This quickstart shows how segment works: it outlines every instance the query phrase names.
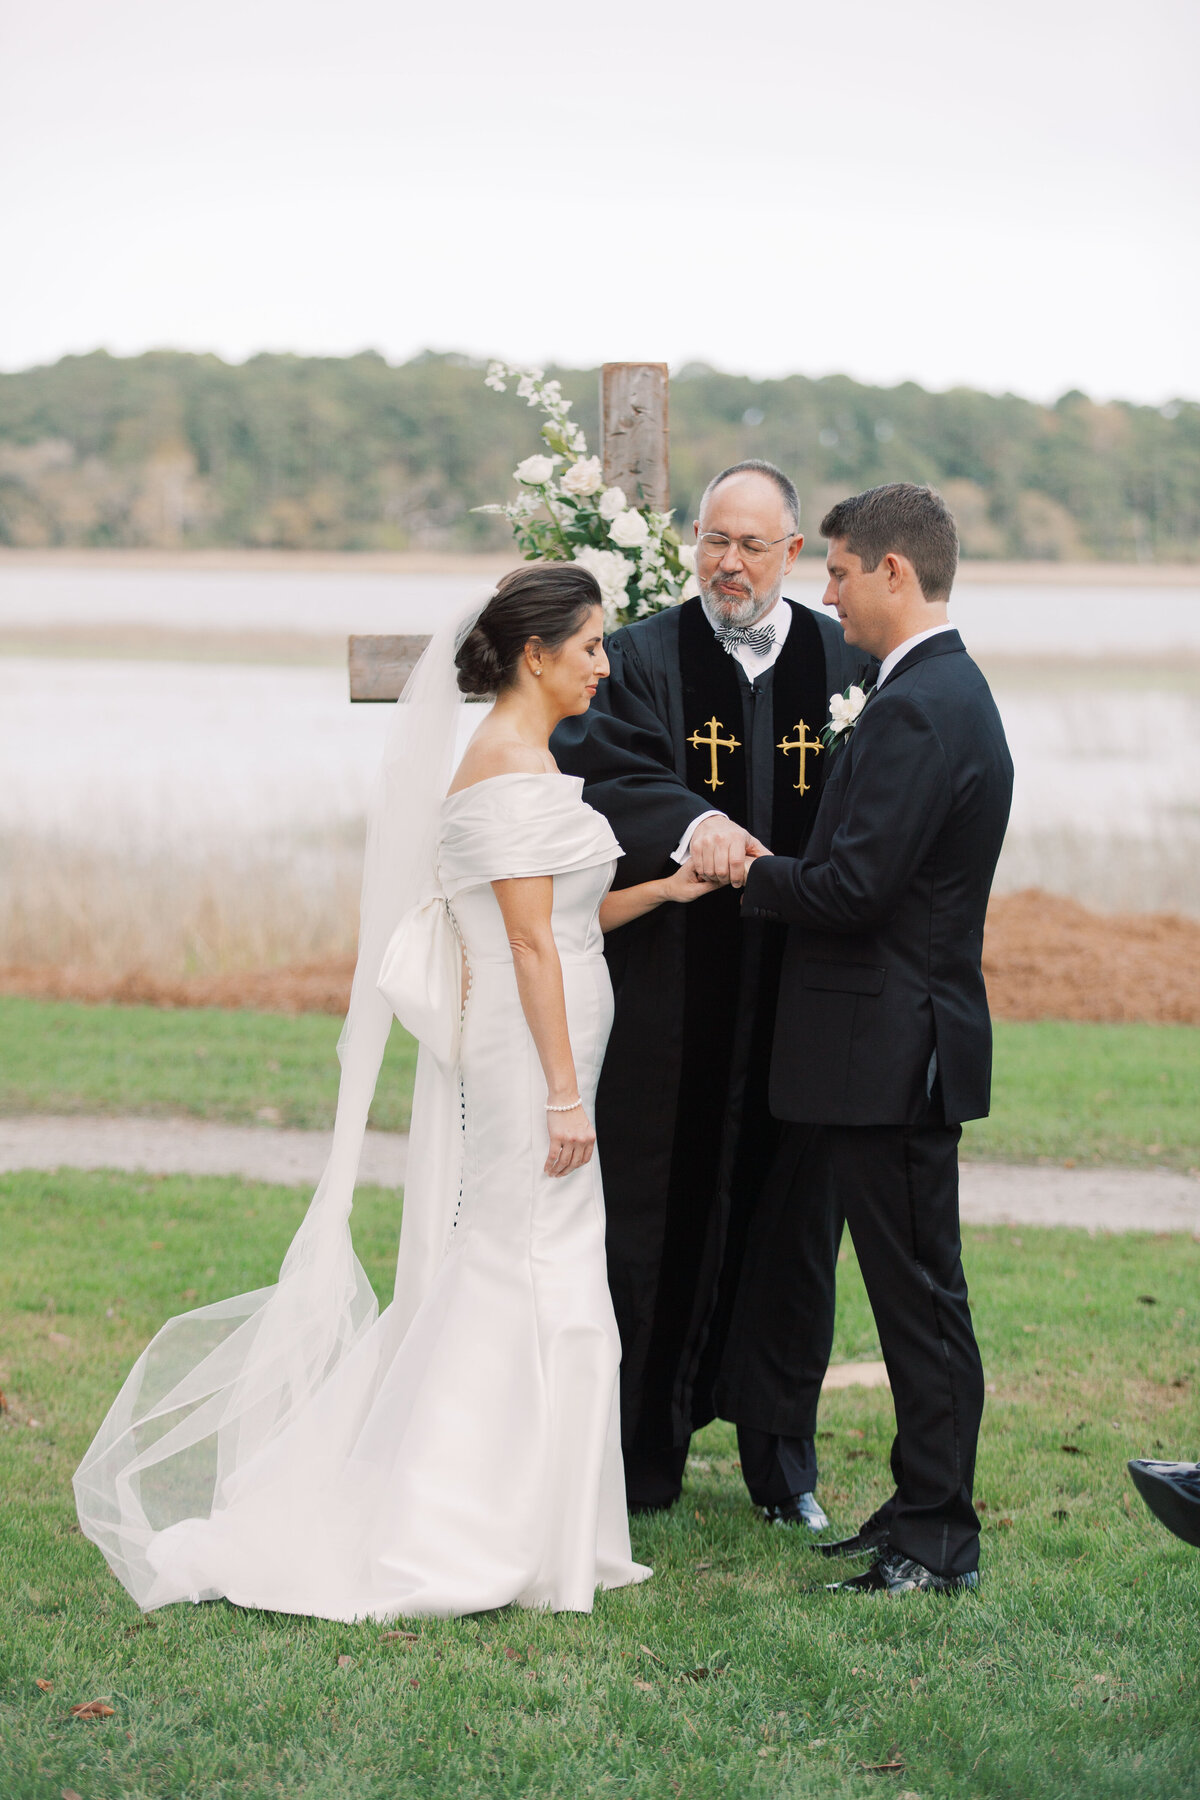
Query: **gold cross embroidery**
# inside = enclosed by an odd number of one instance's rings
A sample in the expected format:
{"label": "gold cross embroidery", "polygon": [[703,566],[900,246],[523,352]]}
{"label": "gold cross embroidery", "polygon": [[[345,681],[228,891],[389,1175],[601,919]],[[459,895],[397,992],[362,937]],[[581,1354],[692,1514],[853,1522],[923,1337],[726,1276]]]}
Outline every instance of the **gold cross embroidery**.
{"label": "gold cross embroidery", "polygon": [[720,786],[724,784],[718,774],[717,761],[717,748],[725,748],[731,750],[740,746],[740,741],[731,737],[723,738],[718,735],[723,728],[720,721],[713,717],[707,722],[709,735],[702,737],[699,728],[693,732],[688,741],[698,749],[709,748],[711,755],[711,775],[705,782],[714,792]]}
{"label": "gold cross embroidery", "polygon": [[808,753],[819,754],[823,746],[818,739],[808,739],[806,723],[801,719],[795,728],[796,736],[794,741],[789,741],[787,737],[778,744],[777,748],[785,754],[794,750],[799,752],[799,773],[794,788],[802,794],[808,791],[809,784],[806,777],[806,762]]}

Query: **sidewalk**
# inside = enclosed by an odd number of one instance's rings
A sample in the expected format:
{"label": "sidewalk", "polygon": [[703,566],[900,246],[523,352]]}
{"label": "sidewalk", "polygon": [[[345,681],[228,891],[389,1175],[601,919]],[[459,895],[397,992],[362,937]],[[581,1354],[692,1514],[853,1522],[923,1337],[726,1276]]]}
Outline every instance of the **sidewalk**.
{"label": "sidewalk", "polygon": [[[258,1126],[230,1126],[189,1119],[171,1119],[38,1115],[0,1118],[0,1172],[63,1167],[231,1176],[283,1185],[315,1188],[329,1153],[330,1133]],[[967,1163],[962,1164],[961,1210],[964,1223],[987,1225],[1063,1226],[1113,1232],[1137,1231],[1200,1233],[1200,1179],[1165,1171]],[[408,1143],[405,1135],[368,1131],[360,1175],[362,1182],[397,1187],[403,1184]]]}

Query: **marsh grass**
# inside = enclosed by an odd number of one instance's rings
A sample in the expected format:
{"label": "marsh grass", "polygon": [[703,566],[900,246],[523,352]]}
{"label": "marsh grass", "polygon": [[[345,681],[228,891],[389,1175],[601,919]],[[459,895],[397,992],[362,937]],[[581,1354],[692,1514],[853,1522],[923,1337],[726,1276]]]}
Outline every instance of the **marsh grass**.
{"label": "marsh grass", "polygon": [[[984,1527],[984,1585],[974,1599],[857,1600],[823,1591],[830,1568],[792,1535],[757,1522],[740,1487],[732,1429],[713,1425],[695,1441],[683,1503],[663,1518],[634,1521],[635,1551],[657,1571],[646,1586],[600,1597],[593,1617],[502,1612],[459,1621],[413,1621],[414,1638],[388,1639],[378,1625],[347,1626],[210,1605],[141,1617],[73,1523],[69,1475],[148,1334],[169,1314],[271,1279],[305,1201],[300,1193],[231,1181],[60,1174],[0,1179],[0,1368],[9,1408],[0,1421],[0,1587],[6,1622],[0,1653],[0,1791],[7,1800],[57,1800],[65,1787],[90,1800],[267,1800],[491,1800],[637,1796],[637,1800],[859,1800],[884,1794],[932,1800],[1185,1800],[1200,1793],[1195,1746],[1200,1555],[1165,1534],[1131,1494],[1123,1459],[1141,1453],[1200,1455],[1200,1246],[1187,1238],[1094,1239],[1072,1232],[969,1231],[965,1251],[989,1389],[977,1484]],[[886,1393],[857,1389],[831,1394],[821,1410],[822,1492],[838,1526],[852,1525],[883,1497],[891,1411]],[[395,1195],[368,1189],[355,1207],[356,1246],[381,1294],[388,1292],[398,1221]],[[836,1357],[879,1354],[856,1269],[843,1262]],[[70,1706],[105,1696],[114,1716],[89,1725],[70,1718]]]}
{"label": "marsh grass", "polygon": [[[137,839],[95,843],[23,828],[0,833],[0,965],[64,968],[114,975],[136,972],[164,979],[267,969],[352,957],[356,947],[363,832],[361,820],[340,825],[172,849]],[[1194,816],[1174,829],[1145,837],[1066,830],[1010,833],[999,865],[996,892],[1009,893],[1032,887],[1069,895],[1103,911],[1197,911],[1200,888],[1200,837]]]}
{"label": "marsh grass", "polygon": [[1136,913],[1173,912],[1196,916],[1200,906],[1200,793],[1188,813],[1181,808],[1172,827],[1143,836],[1113,832],[1068,829],[1011,831],[1006,839],[996,874],[995,893],[1004,895],[1032,888],[1068,896],[1100,911]]}
{"label": "marsh grass", "polygon": [[304,834],[286,834],[175,851],[132,841],[117,848],[29,832],[6,832],[0,840],[0,964],[68,967],[113,974],[137,971],[168,977],[253,970],[352,956],[356,948],[363,833],[358,822]]}

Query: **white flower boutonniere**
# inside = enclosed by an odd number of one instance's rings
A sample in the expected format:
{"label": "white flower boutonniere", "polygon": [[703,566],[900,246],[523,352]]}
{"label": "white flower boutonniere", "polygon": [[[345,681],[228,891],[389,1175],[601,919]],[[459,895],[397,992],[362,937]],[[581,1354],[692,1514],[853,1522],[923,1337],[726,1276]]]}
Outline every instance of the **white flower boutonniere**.
{"label": "white flower boutonniere", "polygon": [[857,684],[852,684],[841,694],[832,694],[829,699],[830,719],[821,734],[825,747],[829,749],[842,742],[856,726],[871,690],[865,690]]}

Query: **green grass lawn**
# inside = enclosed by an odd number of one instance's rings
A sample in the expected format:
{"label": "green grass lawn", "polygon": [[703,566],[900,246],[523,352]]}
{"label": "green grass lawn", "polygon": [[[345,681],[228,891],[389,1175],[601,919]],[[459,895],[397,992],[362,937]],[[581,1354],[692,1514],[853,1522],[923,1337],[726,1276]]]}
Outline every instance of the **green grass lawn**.
{"label": "green grass lawn", "polygon": [[[335,1050],[340,1021],[324,1016],[72,1004],[0,997],[0,1113],[47,1111],[180,1114],[251,1123],[265,1111],[270,1122],[313,1127],[332,1123],[338,1072]],[[963,1152],[977,1158],[1095,1161],[1186,1169],[1200,1165],[1200,1029],[1180,1026],[998,1023],[992,1117],[967,1126]],[[372,1123],[382,1129],[406,1129],[415,1061],[413,1042],[395,1028],[372,1112]]]}
{"label": "green grass lawn", "polygon": [[962,1148],[966,1156],[1031,1162],[1044,1158],[1196,1170],[1200,1162],[1200,1029],[1186,1026],[1118,1025],[1054,1022],[996,1023],[991,1117],[966,1126]]}
{"label": "green grass lawn", "polygon": [[[333,1122],[339,1071],[336,1048],[342,1020],[322,1014],[291,1015],[212,1009],[161,1009],[145,1006],[91,1005],[0,997],[0,1113],[36,1112],[182,1114],[232,1122],[253,1122],[266,1110],[270,1122],[299,1127],[328,1127]],[[393,1030],[370,1118],[379,1129],[407,1130],[416,1056],[415,1045],[398,1026]]]}
{"label": "green grass lawn", "polygon": [[[1168,1535],[1144,1512],[1123,1471],[1129,1454],[1200,1455],[1200,1244],[1181,1236],[1100,1238],[1060,1231],[969,1231],[966,1255],[989,1389],[977,1485],[984,1525],[984,1585],[975,1597],[883,1600],[825,1594],[829,1567],[792,1534],[757,1523],[738,1483],[732,1429],[715,1425],[698,1439],[683,1503],[665,1518],[634,1522],[635,1551],[657,1571],[646,1586],[601,1597],[592,1618],[505,1613],[414,1625],[415,1640],[388,1641],[378,1625],[345,1626],[215,1606],[171,1608],[144,1621],[74,1524],[69,1475],[143,1342],[169,1313],[271,1280],[305,1202],[301,1193],[234,1181],[68,1173],[0,1177],[0,1382],[9,1400],[0,1422],[0,1789],[5,1800],[113,1799],[498,1800],[512,1796],[646,1800],[822,1800],[885,1795],[912,1800],[1181,1800],[1198,1795],[1200,1556]],[[853,1389],[829,1396],[822,1415],[823,1495],[837,1525],[853,1525],[884,1496],[890,1409],[887,1393]],[[395,1195],[367,1189],[355,1210],[356,1245],[381,1294],[389,1286],[398,1222]],[[879,1354],[860,1283],[850,1259],[843,1266],[836,1356],[844,1361]],[[70,1706],[103,1697],[115,1712],[96,1724],[72,1720]]]}

